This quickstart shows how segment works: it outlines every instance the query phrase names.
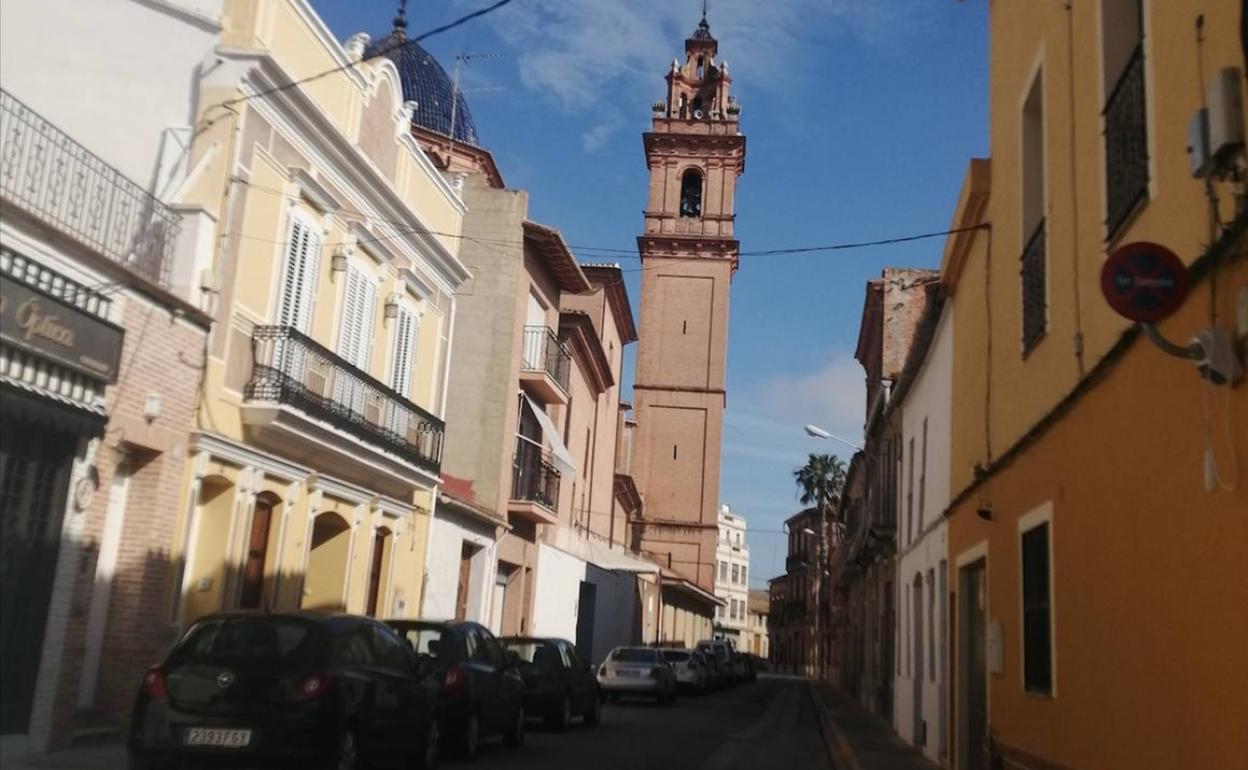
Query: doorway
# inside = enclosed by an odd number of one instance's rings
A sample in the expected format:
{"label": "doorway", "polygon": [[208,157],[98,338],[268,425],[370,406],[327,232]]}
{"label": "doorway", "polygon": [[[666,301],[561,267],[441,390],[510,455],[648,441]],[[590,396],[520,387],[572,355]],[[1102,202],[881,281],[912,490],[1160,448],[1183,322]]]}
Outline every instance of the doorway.
{"label": "doorway", "polygon": [[5,428],[0,434],[0,551],[0,659],[6,662],[0,670],[0,734],[28,733],[54,578],[71,469],[78,444],[78,436],[20,420],[6,411]]}
{"label": "doorway", "polygon": [[987,702],[986,637],[986,561],[981,559],[960,569],[957,603],[959,628],[958,659],[958,747],[959,767],[963,770],[986,770]]}
{"label": "doorway", "polygon": [[455,610],[455,620],[462,621],[467,619],[469,597],[471,577],[471,563],[477,547],[466,541],[461,544],[461,556],[459,566],[457,582],[457,592]]}
{"label": "doorway", "polygon": [[585,660],[594,660],[593,654],[594,640],[594,623],[596,611],[596,597],[597,585],[583,580],[580,585],[577,615],[576,637],[575,644],[578,654]]}
{"label": "doorway", "polygon": [[392,538],[392,533],[388,528],[379,527],[375,532],[370,566],[366,612],[369,616],[378,617],[378,607],[383,593],[383,579],[390,554],[389,544]]}
{"label": "doorway", "polygon": [[912,638],[914,667],[911,672],[913,700],[912,710],[913,718],[913,743],[917,746],[925,745],[925,731],[923,721],[923,684],[925,673],[924,669],[923,624],[923,583],[921,574],[916,574],[912,586],[913,605],[912,612]]}
{"label": "doorway", "polygon": [[350,523],[334,512],[317,514],[314,521],[301,602],[301,608],[340,611],[346,610],[344,598],[352,539]]}
{"label": "doorway", "polygon": [[239,607],[243,609],[259,609],[262,603],[266,562],[273,511],[278,501],[274,495],[266,492],[258,496],[255,505],[242,573],[242,582],[239,601]]}

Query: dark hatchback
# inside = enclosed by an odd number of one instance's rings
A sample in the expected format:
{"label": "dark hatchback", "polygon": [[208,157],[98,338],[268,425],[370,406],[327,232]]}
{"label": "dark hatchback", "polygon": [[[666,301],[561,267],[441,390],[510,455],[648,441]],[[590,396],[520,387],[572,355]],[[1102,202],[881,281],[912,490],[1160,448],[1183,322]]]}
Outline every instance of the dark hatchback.
{"label": "dark hatchback", "polygon": [[365,766],[424,767],[435,763],[439,734],[436,691],[417,671],[415,658],[396,632],[369,618],[307,614],[224,613],[200,619],[180,638],[164,662],[146,671],[134,706],[128,743],[132,769],[180,767],[332,768],[342,770]]}
{"label": "dark hatchback", "polygon": [[551,728],[562,731],[568,729],[574,716],[582,717],[586,725],[595,726],[601,721],[602,701],[594,669],[579,656],[573,644],[565,640],[522,637],[503,637],[500,641],[518,668],[525,685],[526,710],[530,716],[541,716]]}
{"label": "dark hatchback", "polygon": [[488,629],[474,622],[410,620],[393,620],[386,622],[406,639],[415,653],[422,672],[440,686],[439,709],[442,720],[441,730],[444,743],[458,756],[469,759],[476,755],[480,738],[499,734],[506,746],[520,746],[525,736],[524,685],[515,665],[509,659],[498,641]]}

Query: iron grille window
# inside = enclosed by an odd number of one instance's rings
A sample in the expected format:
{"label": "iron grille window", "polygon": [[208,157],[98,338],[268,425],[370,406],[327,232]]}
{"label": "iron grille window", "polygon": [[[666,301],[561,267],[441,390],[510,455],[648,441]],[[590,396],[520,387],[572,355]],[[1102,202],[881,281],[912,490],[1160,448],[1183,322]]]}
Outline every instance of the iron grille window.
{"label": "iron grille window", "polygon": [[1043,218],[1028,241],[1022,256],[1021,276],[1022,280],[1023,340],[1024,355],[1030,352],[1043,336],[1046,329],[1047,306],[1046,297],[1046,224]]}
{"label": "iron grille window", "polygon": [[1110,94],[1103,112],[1106,154],[1107,239],[1113,239],[1126,222],[1140,201],[1146,197],[1149,180],[1143,47],[1141,43],[1135,50]]}
{"label": "iron grille window", "polygon": [[1028,692],[1051,693],[1052,687],[1051,654],[1051,612],[1049,584],[1049,525],[1044,523],[1022,534],[1023,649],[1024,665],[1024,687]]}

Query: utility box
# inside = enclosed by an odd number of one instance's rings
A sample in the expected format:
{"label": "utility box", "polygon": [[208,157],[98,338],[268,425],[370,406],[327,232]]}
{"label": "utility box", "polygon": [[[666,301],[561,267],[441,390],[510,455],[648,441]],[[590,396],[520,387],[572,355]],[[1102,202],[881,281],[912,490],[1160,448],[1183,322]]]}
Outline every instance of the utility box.
{"label": "utility box", "polygon": [[1240,70],[1234,66],[1219,70],[1213,77],[1209,85],[1207,96],[1209,151],[1216,163],[1225,162],[1227,156],[1243,146],[1244,140],[1243,101]]}

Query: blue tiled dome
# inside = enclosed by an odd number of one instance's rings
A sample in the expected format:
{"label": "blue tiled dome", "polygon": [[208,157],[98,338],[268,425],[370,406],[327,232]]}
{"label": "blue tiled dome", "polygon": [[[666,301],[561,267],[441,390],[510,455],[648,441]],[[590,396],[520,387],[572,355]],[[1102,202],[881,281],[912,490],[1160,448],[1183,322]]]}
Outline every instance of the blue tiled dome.
{"label": "blue tiled dome", "polygon": [[[382,55],[394,62],[401,76],[404,101],[416,101],[417,107],[413,116],[414,124],[473,146],[478,146],[479,142],[475,123],[461,90],[453,108],[454,85],[444,69],[434,57],[416,42],[407,39],[405,33],[406,21],[401,14],[395,21],[395,26],[391,33],[367,47],[365,58]],[[452,113],[454,109],[454,132],[452,132]]]}

